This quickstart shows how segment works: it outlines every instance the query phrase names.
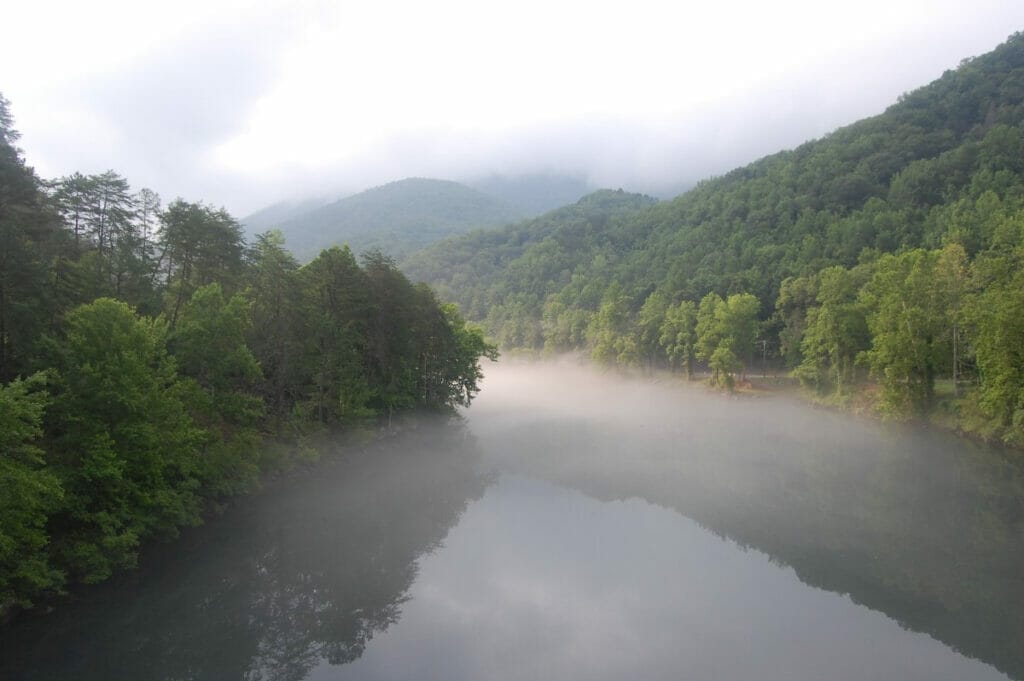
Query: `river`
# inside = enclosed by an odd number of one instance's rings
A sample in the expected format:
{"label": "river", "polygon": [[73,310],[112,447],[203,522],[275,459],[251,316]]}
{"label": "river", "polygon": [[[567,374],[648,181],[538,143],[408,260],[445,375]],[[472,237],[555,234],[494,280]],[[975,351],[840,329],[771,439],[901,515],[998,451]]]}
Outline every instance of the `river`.
{"label": "river", "polygon": [[1019,457],[932,431],[859,419],[780,398],[726,398],[667,379],[655,382],[608,375],[564,362],[489,364],[481,395],[459,423],[425,419],[396,437],[326,459],[312,470],[233,504],[225,513],[171,543],[150,549],[140,568],[101,586],[78,590],[51,614],[24,617],[0,633],[0,679],[258,680],[401,679],[746,679],[791,681],[827,679],[1024,679],[1024,470]]}

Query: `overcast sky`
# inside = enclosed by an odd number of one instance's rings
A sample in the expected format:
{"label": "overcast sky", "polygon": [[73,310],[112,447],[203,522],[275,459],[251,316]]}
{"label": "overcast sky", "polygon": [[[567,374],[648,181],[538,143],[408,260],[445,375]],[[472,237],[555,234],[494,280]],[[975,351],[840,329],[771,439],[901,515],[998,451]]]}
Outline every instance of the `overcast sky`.
{"label": "overcast sky", "polygon": [[224,205],[239,217],[284,197],[353,191],[410,175],[465,179],[492,173],[555,172],[585,175],[592,184],[662,193],[884,110],[899,94],[928,82],[966,57],[987,52],[1024,26],[1024,3],[1019,0],[863,0],[839,4],[812,0],[688,2],[519,0],[500,3],[472,0],[325,2],[231,2],[180,0],[158,6],[136,0],[96,0],[59,3],[40,1],[5,6],[0,55],[0,91],[10,100],[27,158],[43,177],[115,169],[137,187],[149,186],[168,199],[178,196]]}

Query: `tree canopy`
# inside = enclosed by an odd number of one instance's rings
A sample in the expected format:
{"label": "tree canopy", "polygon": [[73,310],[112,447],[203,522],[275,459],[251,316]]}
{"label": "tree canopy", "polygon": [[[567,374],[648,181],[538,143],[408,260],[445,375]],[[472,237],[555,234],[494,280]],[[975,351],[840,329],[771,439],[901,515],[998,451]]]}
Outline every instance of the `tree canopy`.
{"label": "tree canopy", "polygon": [[136,561],[140,547],[149,539],[174,536],[180,527],[199,523],[208,505],[256,486],[262,473],[292,465],[310,451],[306,443],[315,433],[418,408],[446,412],[469,404],[480,388],[480,358],[496,356],[479,329],[466,323],[453,306],[442,304],[426,285],[413,285],[387,257],[371,252],[359,263],[348,248],[329,248],[303,268],[285,248],[281,233],[269,232],[246,244],[240,224],[222,208],[176,199],[163,208],[159,196],[147,189],[133,191],[127,180],[112,170],[91,176],[75,173],[46,183],[23,161],[7,100],[0,97],[0,488],[0,619],[11,606],[28,606],[42,594],[58,592],[68,583],[100,581]]}

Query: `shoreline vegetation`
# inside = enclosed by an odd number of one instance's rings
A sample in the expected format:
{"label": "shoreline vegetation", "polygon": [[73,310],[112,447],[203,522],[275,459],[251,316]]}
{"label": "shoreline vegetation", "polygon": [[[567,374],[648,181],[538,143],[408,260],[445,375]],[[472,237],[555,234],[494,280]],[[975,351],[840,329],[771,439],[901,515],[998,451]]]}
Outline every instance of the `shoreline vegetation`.
{"label": "shoreline vegetation", "polygon": [[446,414],[468,405],[479,390],[480,359],[497,353],[478,330],[425,285],[414,285],[379,251],[356,256],[347,248],[329,248],[301,267],[273,230],[247,244],[240,224],[223,209],[177,199],[164,206],[152,190],[135,191],[114,171],[42,181],[22,157],[7,100],[0,96],[0,490],[0,621],[79,584],[96,584],[135,566],[143,546],[177,537],[180,528],[201,524],[209,510],[258,487],[266,477],[317,457],[314,445],[327,433],[356,429],[371,421],[392,429],[394,416],[417,410]]}
{"label": "shoreline vegetation", "polygon": [[[731,392],[714,383],[709,375],[692,382],[694,384],[722,395],[732,395],[751,398],[770,397],[781,397],[794,399],[804,404],[878,422],[901,422],[946,432],[974,443],[989,446],[1014,455],[1024,454],[1024,446],[1012,444],[990,434],[970,429],[969,422],[956,418],[957,414],[970,406],[969,396],[963,394],[955,396],[951,381],[940,381],[936,387],[936,403],[933,411],[927,414],[896,419],[880,405],[880,394],[884,387],[876,383],[864,383],[842,395],[823,395],[808,386],[802,385],[798,377],[783,372],[775,376],[748,375],[746,379],[736,384]],[[685,377],[668,372],[669,376],[686,383],[690,383]]]}
{"label": "shoreline vegetation", "polygon": [[936,400],[934,410],[927,414],[897,417],[880,405],[881,384],[862,380],[841,394],[823,394],[803,383],[795,373],[777,366],[758,367],[737,376],[730,386],[715,378],[714,372],[704,367],[696,367],[690,378],[683,372],[665,367],[646,367],[600,363],[583,351],[569,352],[556,355],[514,349],[503,351],[502,364],[523,363],[567,362],[600,372],[609,371],[635,380],[674,384],[683,389],[696,389],[722,397],[747,398],[786,398],[799,403],[881,423],[889,422],[904,423],[946,432],[974,443],[989,446],[1012,455],[1024,454],[1024,447],[1008,443],[987,433],[969,429],[969,423],[957,419],[956,414],[970,406],[970,386],[961,386],[960,393],[955,394],[951,380],[936,380]]}
{"label": "shoreline vegetation", "polygon": [[[208,499],[201,510],[198,521],[181,527],[178,533],[198,528],[219,517],[240,501],[269,493],[282,484],[289,484],[315,472],[318,467],[359,453],[375,443],[397,436],[402,432],[409,421],[417,419],[418,413],[402,411],[388,423],[386,418],[379,417],[348,425],[345,429],[319,430],[308,434],[294,441],[267,439],[256,445],[265,459],[277,462],[274,466],[261,471],[245,490],[223,497]],[[77,593],[112,580],[122,579],[144,565],[150,554],[160,546],[166,546],[182,540],[177,532],[174,536],[152,537],[138,544],[134,565],[112,572],[108,579],[93,583],[69,583],[59,588],[39,593],[30,604],[10,602],[0,605],[0,630],[9,626],[16,626],[21,618],[44,617],[64,604],[75,601]]]}
{"label": "shoreline vegetation", "polygon": [[765,359],[790,371],[822,401],[861,409],[873,404],[889,419],[934,421],[1010,447],[1024,447],[1024,169],[1024,33],[1017,32],[988,54],[964,60],[932,83],[904,95],[882,113],[706,181],[674,199],[661,202],[637,194],[605,190],[536,219],[504,228],[453,238],[418,253],[403,264],[405,271],[456,303],[498,346],[555,354],[578,349],[608,366],[673,368],[686,374],[705,366],[725,390]]}
{"label": "shoreline vegetation", "polygon": [[313,456],[315,435],[417,409],[449,413],[469,403],[479,390],[481,357],[495,357],[498,347],[556,354],[582,350],[598,365],[668,370],[689,378],[706,366],[716,390],[744,389],[748,370],[771,358],[824,405],[935,424],[1009,447],[1024,447],[1024,33],[1017,32],[996,49],[903,96],[885,112],[707,181],[669,202],[606,189],[533,220],[449,239],[397,263],[381,253],[333,247],[301,266],[274,230],[246,242],[241,225],[222,208],[136,191],[116,171],[41,180],[23,157],[7,99],[0,103],[0,489],[0,617],[74,584],[100,582],[136,563],[140,547],[202,521],[206,508],[256,487],[262,476]]}

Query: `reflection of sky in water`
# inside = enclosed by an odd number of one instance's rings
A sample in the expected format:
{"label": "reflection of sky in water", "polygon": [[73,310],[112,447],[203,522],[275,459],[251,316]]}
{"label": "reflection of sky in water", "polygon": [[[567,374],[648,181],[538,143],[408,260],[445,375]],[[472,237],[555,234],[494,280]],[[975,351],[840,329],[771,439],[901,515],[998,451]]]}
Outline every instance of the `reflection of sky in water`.
{"label": "reflection of sky in water", "polygon": [[22,681],[393,679],[786,679],[1003,679],[994,668],[1024,681],[1023,616],[1024,468],[998,453],[935,432],[850,418],[783,399],[724,399],[671,382],[636,382],[563,365],[489,367],[484,392],[468,413],[466,430],[424,420],[392,438],[326,462],[314,470],[235,504],[222,516],[148,555],[142,570],[80,593],[54,612],[0,631],[0,680]]}
{"label": "reflection of sky in water", "polygon": [[506,475],[469,509],[438,551],[420,559],[420,572],[398,623],[374,637],[361,658],[346,666],[320,665],[308,678],[413,679],[813,679],[1006,679],[992,668],[962,656],[924,634],[906,631],[883,615],[851,602],[847,597],[805,586],[790,569],[773,564],[766,555],[718,538],[679,514],[638,500],[601,502],[578,493],[522,477]]}

